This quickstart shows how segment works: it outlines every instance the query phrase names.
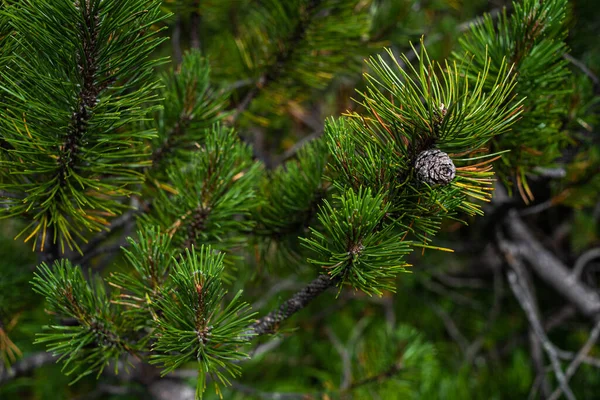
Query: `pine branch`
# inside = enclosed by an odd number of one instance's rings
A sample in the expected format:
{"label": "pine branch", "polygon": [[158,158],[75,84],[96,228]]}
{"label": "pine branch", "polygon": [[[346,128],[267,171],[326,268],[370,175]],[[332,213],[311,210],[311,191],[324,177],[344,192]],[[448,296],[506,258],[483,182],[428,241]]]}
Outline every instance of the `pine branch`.
{"label": "pine branch", "polygon": [[3,84],[0,90],[0,126],[4,140],[13,147],[0,160],[0,188],[21,196],[21,201],[1,198],[8,207],[1,210],[1,218],[20,216],[28,222],[18,235],[42,250],[47,242],[58,243],[63,254],[66,247],[80,251],[80,243],[86,241],[90,233],[103,231],[112,219],[126,209],[123,198],[132,194],[143,178],[139,170],[146,164],[144,142],[153,136],[153,131],[140,129],[140,124],[147,119],[147,113],[156,111],[156,83],[150,76],[154,67],[165,61],[148,59],[149,53],[163,41],[150,26],[163,18],[158,0],[138,0],[116,3],[93,0],[72,1],[62,0],[41,0],[37,2],[17,2],[6,11],[15,35],[13,54],[8,60],[7,68],[0,69]]}
{"label": "pine branch", "polygon": [[170,184],[161,186],[153,203],[151,212],[141,215],[141,221],[149,226],[158,226],[173,238],[173,243],[183,249],[188,248],[197,243],[210,244],[227,251],[248,240],[247,233],[255,223],[249,217],[251,212],[259,203],[255,190],[262,173],[261,165],[252,160],[250,148],[241,142],[235,131],[216,124],[213,128],[201,131],[204,139],[197,152],[189,154],[190,160],[179,159],[165,172]]}
{"label": "pine branch", "polygon": [[205,137],[205,131],[226,116],[224,110],[227,103],[228,93],[214,87],[211,83],[211,70],[208,62],[196,48],[184,54],[180,64],[160,77],[164,86],[161,91],[163,109],[155,114],[155,124],[158,136],[152,143],[153,150],[151,158],[153,164],[147,170],[153,178],[163,178],[161,173],[172,161],[176,157],[187,160],[192,152],[197,151],[199,145],[203,144]]}
{"label": "pine branch", "polygon": [[164,158],[166,153],[173,147],[174,143],[184,135],[185,131],[192,119],[191,115],[185,112],[182,112],[177,120],[174,124],[172,128],[166,133],[166,138],[162,144],[153,151],[152,158],[153,166],[158,164]]}
{"label": "pine branch", "polygon": [[300,291],[295,294],[289,299],[283,303],[275,310],[258,320],[250,326],[250,330],[257,335],[271,334],[275,332],[281,323],[308,305],[309,303],[328,289],[336,285],[341,279],[333,278],[327,275],[320,275]]}
{"label": "pine branch", "polygon": [[[494,72],[508,59],[518,73],[514,92],[525,97],[523,104],[525,111],[521,120],[517,123],[512,131],[493,140],[492,150],[512,150],[506,156],[507,162],[500,166],[500,177],[507,184],[514,180],[522,198],[527,202],[533,200],[533,195],[528,185],[526,174],[530,174],[535,167],[549,167],[560,155],[560,149],[567,145],[568,137],[563,128],[563,121],[569,108],[567,95],[570,91],[566,84],[569,73],[564,56],[567,50],[564,40],[566,36],[566,0],[524,0],[513,2],[512,15],[508,15],[506,9],[500,14],[496,24],[487,13],[480,24],[472,26],[471,30],[460,38],[461,48],[469,53],[454,52],[454,59],[467,61],[463,65],[475,65],[479,68],[491,60],[492,65],[490,79],[494,79]],[[494,84],[490,81],[485,84],[489,87]],[[550,141],[554,146],[547,146]]]}
{"label": "pine branch", "polygon": [[61,185],[65,185],[66,174],[77,164],[79,149],[83,137],[88,130],[89,121],[98,102],[98,96],[102,90],[114,83],[115,77],[103,80],[97,76],[99,68],[98,60],[99,54],[98,31],[100,18],[97,6],[90,0],[83,0],[81,5],[77,0],[76,7],[80,9],[82,14],[82,20],[78,27],[81,40],[82,52],[76,54],[76,67],[81,77],[81,88],[77,98],[77,106],[72,116],[66,137],[61,147],[61,152],[58,159],[59,167],[58,174]]}
{"label": "pine branch", "polygon": [[244,98],[237,107],[233,119],[237,120],[242,113],[249,107],[253,99],[258,95],[260,90],[263,90],[279,78],[284,70],[286,65],[292,57],[299,44],[305,37],[308,27],[316,9],[323,0],[308,0],[308,3],[300,14],[300,18],[294,30],[286,42],[285,45],[276,56],[274,61],[258,80],[256,85]]}

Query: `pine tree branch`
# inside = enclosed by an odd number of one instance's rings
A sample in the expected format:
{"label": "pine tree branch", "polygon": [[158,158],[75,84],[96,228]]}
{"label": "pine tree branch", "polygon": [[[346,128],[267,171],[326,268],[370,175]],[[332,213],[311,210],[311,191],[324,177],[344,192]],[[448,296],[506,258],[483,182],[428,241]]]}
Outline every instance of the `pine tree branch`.
{"label": "pine tree branch", "polygon": [[98,96],[102,90],[108,86],[108,81],[101,85],[97,84],[97,75],[99,68],[98,58],[99,49],[98,42],[99,20],[96,7],[90,2],[83,1],[79,6],[85,24],[79,26],[83,52],[76,54],[77,67],[81,77],[81,89],[78,95],[76,111],[72,115],[69,132],[61,148],[59,159],[60,168],[58,173],[61,184],[64,185],[67,173],[76,164],[80,143],[88,128],[88,123],[92,115],[92,109],[96,106]]}
{"label": "pine tree branch", "polygon": [[179,138],[184,135],[187,128],[191,122],[193,118],[188,112],[184,111],[180,114],[178,119],[170,130],[166,135],[166,137],[161,146],[155,149],[152,155],[152,166],[156,166],[163,158],[166,154],[172,150],[174,142]]}
{"label": "pine tree branch", "polygon": [[237,107],[233,117],[234,122],[248,108],[254,98],[258,95],[259,91],[266,87],[278,79],[283,71],[287,62],[292,58],[299,43],[305,38],[307,30],[317,8],[323,0],[310,0],[303,13],[294,31],[289,38],[284,48],[278,53],[275,61],[258,80],[256,85],[244,98]]}
{"label": "pine tree branch", "polygon": [[327,275],[320,275],[303,289],[295,294],[276,309],[250,326],[250,329],[257,335],[261,335],[274,333],[280,323],[284,321],[305,307],[314,299],[331,287],[335,286],[339,279],[331,278]]}
{"label": "pine tree branch", "polygon": [[183,244],[183,248],[191,249],[191,247],[197,245],[197,237],[206,227],[206,221],[210,214],[211,209],[201,204],[194,211],[191,216],[191,221],[187,227],[187,237]]}

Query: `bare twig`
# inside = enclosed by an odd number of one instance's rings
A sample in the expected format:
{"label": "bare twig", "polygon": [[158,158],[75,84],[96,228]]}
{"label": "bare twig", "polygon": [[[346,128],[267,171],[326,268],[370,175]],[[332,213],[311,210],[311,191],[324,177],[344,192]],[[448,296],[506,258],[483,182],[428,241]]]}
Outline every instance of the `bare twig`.
{"label": "bare twig", "polygon": [[[575,373],[583,361],[584,357],[586,356],[597,341],[600,334],[600,322],[598,322],[591,331],[587,341],[577,354],[567,369],[565,375],[566,382],[568,382]],[[558,387],[552,394],[548,400],[557,400],[560,396],[562,391],[563,391],[561,387]]]}
{"label": "bare twig", "polygon": [[576,260],[575,265],[572,271],[572,275],[573,279],[580,279],[583,271],[587,264],[594,259],[600,258],[600,248],[594,248],[585,252]]}
{"label": "bare twig", "polygon": [[342,391],[346,390],[350,387],[352,380],[352,366],[351,359],[350,355],[348,351],[334,332],[328,327],[327,327],[325,331],[329,339],[338,353],[341,359],[342,363],[342,376],[340,384],[340,390]]}
{"label": "bare twig", "polygon": [[443,322],[447,332],[452,338],[459,346],[463,354],[467,354],[466,353],[469,347],[469,343],[465,337],[460,331],[458,327],[454,321],[447,312],[438,305],[434,303],[430,303],[429,305],[436,314]]}
{"label": "bare twig", "polygon": [[598,77],[582,62],[573,57],[570,54],[566,53],[562,55],[564,59],[565,59],[574,65],[581,70],[584,74],[588,76],[596,86],[600,84],[600,81]]}
{"label": "bare twig", "polygon": [[[574,395],[568,385],[568,382],[561,367],[557,349],[549,340],[543,327],[537,305],[527,274],[525,267],[519,257],[519,247],[505,240],[498,231],[497,236],[498,245],[510,267],[513,269],[507,273],[509,283],[513,293],[523,309],[528,320],[532,332],[544,349],[549,358],[555,375],[562,391],[569,400],[575,400]],[[535,358],[535,351],[536,341],[534,338],[532,349],[533,349],[534,363],[540,363]],[[546,373],[538,370],[538,375]],[[544,388],[543,379],[540,383]]]}
{"label": "bare twig", "polygon": [[519,255],[526,259],[530,264],[532,268],[539,277],[554,288],[561,295],[568,299],[582,314],[595,320],[598,319],[600,311],[600,298],[598,294],[586,285],[574,278],[569,269],[556,257],[542,246],[542,245],[532,234],[514,210],[511,210],[507,219],[507,225],[510,233],[518,247]]}
{"label": "bare twig", "polygon": [[537,391],[541,389],[542,398],[547,398],[551,393],[551,388],[547,378],[544,363],[542,344],[540,339],[530,326],[529,336],[531,356],[536,374],[536,379],[537,385],[532,385],[529,396],[528,397],[533,399]]}
{"label": "bare twig", "polygon": [[539,319],[534,310],[529,292],[525,284],[520,284],[516,271],[508,271],[508,280],[511,288],[515,296],[523,309],[528,320],[536,335],[540,340],[545,351],[549,358],[560,388],[565,395],[570,400],[575,400],[575,396],[569,386],[565,375],[562,370],[558,356],[555,348],[546,335]]}
{"label": "bare twig", "polygon": [[[586,355],[582,357],[581,356],[582,363],[596,368],[600,368],[600,359]],[[557,353],[560,359],[567,360],[572,360],[576,358],[577,354],[573,352],[562,350],[557,348]]]}

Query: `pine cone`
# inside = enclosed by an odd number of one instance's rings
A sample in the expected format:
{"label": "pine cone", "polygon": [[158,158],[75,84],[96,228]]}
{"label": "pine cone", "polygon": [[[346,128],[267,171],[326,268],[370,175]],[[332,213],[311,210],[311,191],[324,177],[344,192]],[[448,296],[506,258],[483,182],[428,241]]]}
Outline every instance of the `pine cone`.
{"label": "pine cone", "polygon": [[420,180],[431,185],[447,185],[454,179],[456,172],[455,166],[449,156],[445,153],[437,149],[432,149],[421,152],[417,157],[414,166],[417,172],[417,175]]}

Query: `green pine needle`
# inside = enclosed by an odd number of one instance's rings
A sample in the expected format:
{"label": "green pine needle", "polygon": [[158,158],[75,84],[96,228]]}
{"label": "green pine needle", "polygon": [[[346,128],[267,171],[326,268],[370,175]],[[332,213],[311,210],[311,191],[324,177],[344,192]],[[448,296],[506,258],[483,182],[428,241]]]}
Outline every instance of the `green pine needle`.
{"label": "green pine needle", "polygon": [[237,292],[231,300],[225,301],[228,305],[221,307],[227,293],[223,286],[222,277],[224,268],[222,255],[208,246],[197,249],[186,250],[184,257],[174,263],[171,275],[172,283],[168,293],[158,301],[155,320],[157,328],[154,334],[155,341],[152,347],[155,354],[151,356],[151,363],[163,365],[163,375],[176,369],[186,362],[198,362],[198,380],[196,394],[200,399],[205,389],[205,377],[208,373],[215,381],[225,385],[230,385],[229,377],[240,376],[241,368],[236,361],[249,357],[240,351],[239,347],[248,341],[251,336],[247,331],[253,317],[249,305],[240,300],[242,292]]}

